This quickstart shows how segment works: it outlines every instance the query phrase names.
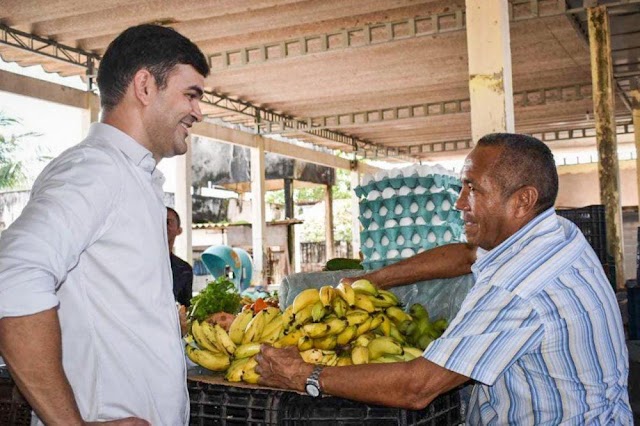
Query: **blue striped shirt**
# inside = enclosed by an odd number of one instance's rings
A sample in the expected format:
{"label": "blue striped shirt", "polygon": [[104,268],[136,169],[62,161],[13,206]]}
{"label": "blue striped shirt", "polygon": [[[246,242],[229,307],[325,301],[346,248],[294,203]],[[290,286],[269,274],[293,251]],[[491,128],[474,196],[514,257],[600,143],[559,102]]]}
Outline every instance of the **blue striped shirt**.
{"label": "blue striped shirt", "polygon": [[491,251],[478,250],[478,258],[472,269],[476,282],[446,332],[429,346],[424,354],[425,358],[443,367],[474,379],[477,383],[472,393],[467,420],[467,424],[513,424],[517,425],[540,424],[633,424],[627,390],[628,358],[620,312],[614,293],[594,252],[575,225],[549,209],[536,217],[524,227]]}

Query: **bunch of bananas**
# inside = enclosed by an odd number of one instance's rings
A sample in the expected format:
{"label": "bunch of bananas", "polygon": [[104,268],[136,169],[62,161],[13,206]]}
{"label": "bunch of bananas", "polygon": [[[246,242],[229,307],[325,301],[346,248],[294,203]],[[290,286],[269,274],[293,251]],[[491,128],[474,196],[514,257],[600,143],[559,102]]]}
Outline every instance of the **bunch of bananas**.
{"label": "bunch of bananas", "polygon": [[443,318],[431,322],[429,315],[425,308],[421,304],[417,303],[410,306],[410,313],[413,319],[413,321],[406,327],[405,332],[407,336],[407,342],[423,350],[434,340],[441,336],[448,325],[447,319]]}
{"label": "bunch of bananas", "polygon": [[216,371],[226,371],[225,378],[233,382],[243,381],[256,384],[260,376],[254,371],[257,364],[255,357],[259,351],[261,343],[269,343],[277,347],[296,346],[304,360],[309,363],[336,366],[371,363],[404,362],[421,356],[424,341],[421,337],[426,329],[435,330],[437,322],[424,326],[424,319],[429,317],[422,305],[412,305],[411,315],[403,310],[397,297],[391,292],[379,289],[367,280],[359,280],[350,285],[342,282],[337,287],[328,286],[306,289],[299,293],[290,306],[282,312],[278,308],[268,307],[255,314],[248,308],[237,315],[227,332],[219,326],[195,321],[191,324],[191,334],[187,336],[187,354],[191,360],[208,369]]}

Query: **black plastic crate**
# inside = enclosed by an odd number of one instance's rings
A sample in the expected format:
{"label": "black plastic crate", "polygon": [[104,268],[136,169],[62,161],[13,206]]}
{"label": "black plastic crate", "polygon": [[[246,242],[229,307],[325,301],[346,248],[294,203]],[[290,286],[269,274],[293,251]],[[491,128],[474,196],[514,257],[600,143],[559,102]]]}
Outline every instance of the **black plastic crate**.
{"label": "black plastic crate", "polygon": [[189,380],[188,385],[191,406],[190,425],[280,425],[279,409],[284,392],[267,389],[255,389],[205,383]]}
{"label": "black plastic crate", "polygon": [[422,410],[410,410],[368,405],[336,397],[326,397],[319,399],[297,394],[289,394],[284,404],[284,412],[281,416],[282,425],[291,426],[295,425],[324,426],[336,425],[347,426],[366,425],[370,426],[415,425],[426,425],[430,426],[443,425],[457,425],[463,423],[459,392],[456,390],[435,399],[429,406]]}
{"label": "black plastic crate", "polygon": [[600,260],[603,265],[609,262],[609,257],[607,252],[606,231],[605,212],[604,205],[592,205],[581,208],[571,209],[562,209],[556,210],[557,214],[573,222],[580,229]]}
{"label": "black plastic crate", "polygon": [[19,392],[5,369],[0,369],[0,425],[5,426],[29,426],[31,422],[31,409],[29,405]]}

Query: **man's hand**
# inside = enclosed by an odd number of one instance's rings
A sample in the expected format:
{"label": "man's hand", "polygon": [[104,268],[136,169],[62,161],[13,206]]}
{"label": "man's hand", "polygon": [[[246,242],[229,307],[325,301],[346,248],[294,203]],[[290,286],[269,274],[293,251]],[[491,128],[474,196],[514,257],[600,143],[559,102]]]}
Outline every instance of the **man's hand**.
{"label": "man's hand", "polygon": [[186,334],[188,330],[188,326],[186,314],[187,311],[185,306],[183,305],[179,305],[178,308],[178,313],[180,324],[181,331],[181,335],[184,337]]}
{"label": "man's hand", "polygon": [[313,370],[313,365],[304,362],[301,357],[297,348],[293,346],[281,349],[277,349],[269,345],[263,344],[261,347],[261,351],[256,358],[258,365],[255,371],[260,375],[259,384],[272,387],[304,391],[306,380]]}

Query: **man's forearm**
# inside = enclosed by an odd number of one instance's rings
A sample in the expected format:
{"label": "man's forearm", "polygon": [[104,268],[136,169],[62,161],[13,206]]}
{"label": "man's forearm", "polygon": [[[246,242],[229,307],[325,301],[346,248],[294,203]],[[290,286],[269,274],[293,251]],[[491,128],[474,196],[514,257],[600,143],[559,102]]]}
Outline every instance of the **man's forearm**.
{"label": "man's forearm", "polygon": [[378,270],[354,278],[366,278],[381,288],[387,288],[414,283],[420,281],[443,278],[451,278],[471,273],[471,265],[475,262],[476,254],[476,247],[461,243],[440,246]]}
{"label": "man's forearm", "polygon": [[56,308],[31,315],[18,317],[7,317],[0,319],[0,351],[11,372],[13,378],[24,396],[42,421],[48,425],[69,425],[82,424],[82,420],[71,388],[62,368],[61,332]]}

